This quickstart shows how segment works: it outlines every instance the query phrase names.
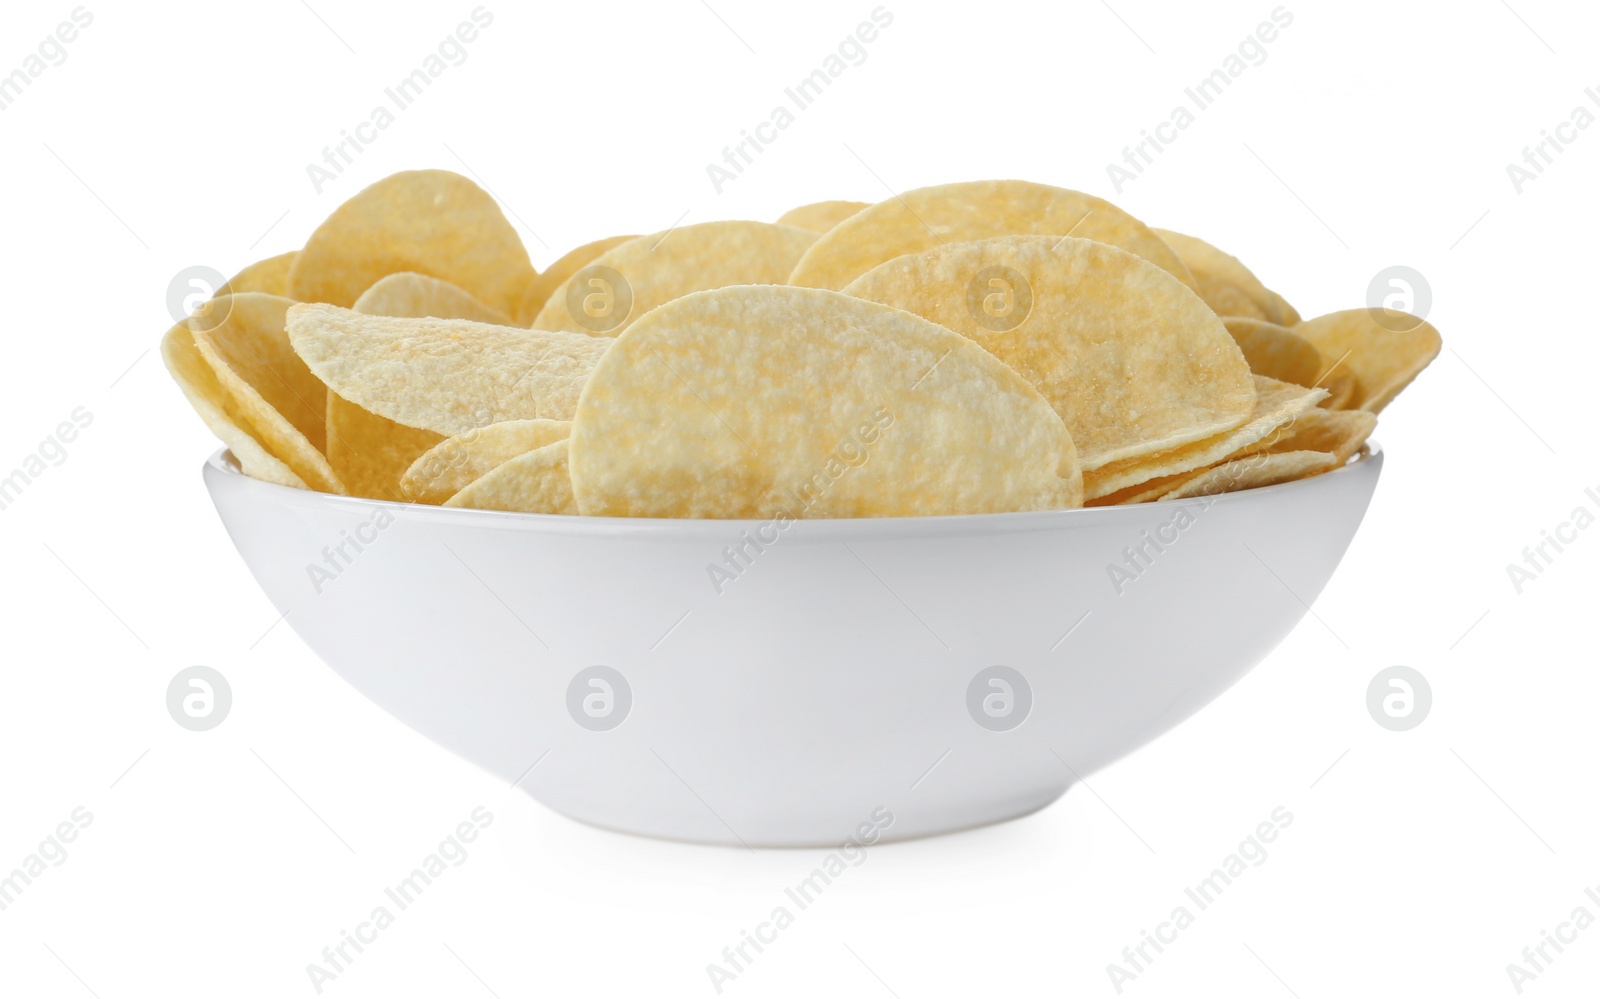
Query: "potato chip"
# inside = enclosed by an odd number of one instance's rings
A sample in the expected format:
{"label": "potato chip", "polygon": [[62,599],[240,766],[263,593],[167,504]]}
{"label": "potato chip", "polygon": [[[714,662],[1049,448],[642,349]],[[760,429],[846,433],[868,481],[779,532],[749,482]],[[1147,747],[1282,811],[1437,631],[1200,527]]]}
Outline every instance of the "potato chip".
{"label": "potato chip", "polygon": [[532,324],[533,328],[615,336],[654,307],[692,292],[734,285],[783,283],[804,251],[818,238],[815,233],[793,227],[746,221],[715,221],[686,226],[635,239],[607,251],[555,289]]}
{"label": "potato chip", "polygon": [[597,240],[577,247],[565,254],[540,273],[529,283],[520,300],[514,317],[517,325],[532,327],[540,310],[554,289],[563,283],[575,273],[609,250],[638,237],[637,235],[620,235]]}
{"label": "potato chip", "polygon": [[1085,507],[1096,507],[1131,504],[1155,501],[1179,486],[1209,471],[1208,467],[1201,467],[1184,472],[1160,477],[1136,484],[1106,495],[1085,502]]}
{"label": "potato chip", "polygon": [[[1226,286],[1244,296],[1255,308],[1261,318],[1282,326],[1292,326],[1300,321],[1300,316],[1282,297],[1269,289],[1238,259],[1202,239],[1165,229],[1153,229],[1154,233],[1176,252],[1198,281],[1206,278],[1216,290]],[[1254,313],[1220,313],[1256,317]]]}
{"label": "potato chip", "polygon": [[287,297],[289,272],[299,252],[291,251],[250,264],[232,277],[216,292],[216,296],[257,292]]}
{"label": "potato chip", "polygon": [[1280,453],[1292,451],[1316,451],[1330,453],[1341,464],[1358,452],[1376,427],[1377,419],[1375,415],[1362,410],[1336,411],[1314,408],[1297,415],[1293,421],[1281,427],[1250,448],[1244,449],[1246,454],[1261,451]]}
{"label": "potato chip", "polygon": [[1292,305],[1278,293],[1269,288],[1265,288],[1262,307],[1269,321],[1273,321],[1285,327],[1292,327],[1302,321],[1302,317]]}
{"label": "potato chip", "polygon": [[845,219],[868,207],[868,203],[842,200],[830,200],[803,205],[790,210],[777,220],[777,224],[799,228],[820,234],[826,232]]}
{"label": "potato chip", "polygon": [[1360,386],[1354,375],[1340,367],[1330,368],[1317,382],[1329,391],[1329,397],[1319,405],[1332,410],[1350,410],[1352,402],[1360,392]]}
{"label": "potato chip", "polygon": [[1253,455],[1209,468],[1160,497],[1163,501],[1217,494],[1282,483],[1329,471],[1340,464],[1333,455],[1314,451],[1292,451],[1280,453],[1265,453]]}
{"label": "potato chip", "polygon": [[1075,191],[1020,181],[984,181],[923,188],[898,195],[863,210],[836,225],[807,250],[788,279],[788,284],[842,290],[853,280],[890,259],[961,242],[1011,235],[1075,236],[1113,245],[1147,260],[1192,288],[1194,280],[1176,253],[1143,224],[1107,201]]}
{"label": "potato chip", "polygon": [[569,441],[562,439],[508,460],[468,485],[445,502],[444,506],[532,513],[559,514],[577,514],[569,470]]}
{"label": "potato chip", "polygon": [[448,171],[424,170],[397,173],[368,187],[340,206],[312,235],[290,269],[288,291],[291,299],[348,307],[381,277],[400,272],[416,272],[454,283],[490,307],[510,316],[535,273],[521,240],[492,198],[472,181]]}
{"label": "potato chip", "polygon": [[1195,275],[1197,292],[1210,308],[1220,317],[1225,319],[1234,317],[1264,320],[1266,313],[1244,291],[1211,275]]}
{"label": "potato chip", "polygon": [[1324,360],[1319,350],[1291,330],[1263,320],[1245,318],[1235,314],[1223,318],[1224,324],[1241,349],[1253,373],[1308,387],[1316,386],[1324,371]]}
{"label": "potato chip", "polygon": [[303,489],[308,485],[284,463],[269,453],[247,425],[246,418],[218,380],[215,373],[194,345],[194,333],[185,322],[169,329],[161,342],[161,353],[168,370],[196,412],[211,431],[225,444],[246,475],[262,481]]}
{"label": "potato chip", "polygon": [[209,300],[187,321],[193,333],[195,347],[210,366],[244,423],[267,451],[285,463],[302,480],[314,489],[341,492],[340,482],[324,456],[325,434],[325,388],[295,353],[284,331],[286,310],[295,303],[287,299],[260,293],[245,293]]}
{"label": "potato chip", "polygon": [[374,315],[395,317],[461,319],[506,326],[512,325],[510,318],[480,302],[469,293],[446,281],[411,272],[403,272],[385,276],[361,294],[353,306],[353,311]]}
{"label": "potato chip", "polygon": [[360,497],[396,501],[410,500],[400,489],[400,478],[420,456],[444,440],[444,435],[428,430],[409,427],[377,415],[329,391],[327,408],[328,460],[349,494]]}
{"label": "potato chip", "polygon": [[[442,442],[444,436],[429,430],[409,427],[370,412],[335,395],[330,400],[329,423],[343,435],[330,452],[330,463],[352,491],[364,497],[397,500],[414,500],[400,479],[420,456]],[[399,317],[479,320],[490,315],[504,325],[505,319],[463,290],[434,278],[406,272],[382,278],[358,298],[354,312]],[[452,489],[431,502],[441,502],[456,490]]]}
{"label": "potato chip", "polygon": [[601,359],[581,398],[572,429],[570,463],[578,510],[588,515],[775,519],[781,527],[796,518],[930,515],[1063,508],[1081,504],[1081,481],[1071,437],[1043,397],[1011,369],[964,337],[910,314],[838,293],[782,286],[739,286],[692,294],[656,309],[628,329]]}
{"label": "potato chip", "polygon": [[1340,364],[1355,377],[1356,389],[1347,407],[1378,413],[1439,354],[1442,342],[1437,330],[1420,318],[1384,309],[1354,309],[1324,315],[1298,324],[1293,330],[1312,343],[1330,361]]}
{"label": "potato chip", "polygon": [[446,439],[417,458],[400,479],[399,492],[414,502],[436,504],[443,503],[475,481],[514,458],[568,437],[571,425],[568,421],[536,420],[517,420],[494,424]]}
{"label": "potato chip", "polygon": [[844,293],[906,310],[973,339],[1036,386],[1068,425],[1085,472],[1116,461],[1163,452],[1237,428],[1249,418],[1257,401],[1253,379],[1242,353],[1219,319],[1192,292],[1154,264],[1116,248],[1092,240],[1043,236],[1013,236],[949,245],[885,262],[850,284]]}
{"label": "potato chip", "polygon": [[1240,450],[1271,436],[1309,411],[1324,397],[1325,391],[1255,375],[1256,405],[1247,422],[1229,431],[1165,452],[1113,462],[1085,473],[1085,499],[1092,500],[1155,478],[1175,475],[1220,461]]}
{"label": "potato chip", "polygon": [[571,333],[540,331],[450,319],[369,316],[324,304],[300,304],[288,310],[287,332],[295,350],[332,391],[367,411],[406,426],[450,436],[508,419],[571,419],[585,381],[612,340]]}

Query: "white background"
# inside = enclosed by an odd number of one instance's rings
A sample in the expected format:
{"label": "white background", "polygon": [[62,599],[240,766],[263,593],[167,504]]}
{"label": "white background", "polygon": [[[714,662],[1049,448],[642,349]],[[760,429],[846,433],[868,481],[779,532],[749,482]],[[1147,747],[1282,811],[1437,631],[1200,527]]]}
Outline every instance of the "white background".
{"label": "white background", "polygon": [[[772,219],[795,204],[985,177],[1024,177],[1108,196],[1150,224],[1199,233],[1240,256],[1306,315],[1361,305],[1378,269],[1403,262],[1428,277],[1445,353],[1381,419],[1388,464],[1365,526],[1302,627],[1248,677],[1198,716],[1031,818],[959,835],[874,849],[723,994],[872,996],[1115,995],[1106,970],[1278,805],[1295,819],[1255,866],[1123,992],[1141,996],[1511,996],[1508,965],[1600,887],[1595,625],[1600,529],[1590,529],[1519,595],[1504,568],[1597,491],[1595,251],[1600,127],[1591,127],[1519,195],[1505,169],[1600,86],[1600,20],[1592,6],[1543,1],[1287,3],[1294,24],[1140,177],[1117,194],[1105,171],[1270,14],[1272,0],[1157,4],[1127,0],[928,6],[889,0],[894,24],[746,173],[717,195],[705,168],[869,16],[874,1],[488,4],[495,21],[450,70],[319,195],[305,168],[373,109],[476,5],[267,0],[256,3],[88,4],[95,21],[0,117],[3,304],[0,475],[20,465],[76,406],[94,422],[0,517],[5,685],[0,693],[0,870],[10,870],[79,805],[94,816],[67,854],[0,914],[0,994],[33,997],[311,996],[306,967],[477,805],[495,817],[470,854],[324,991],[337,996],[715,995],[704,970],[817,862],[817,851],[750,852],[647,841],[577,826],[426,742],[352,692],[282,626],[234,553],[200,484],[199,464],[216,446],[161,368],[168,281],[195,263],[226,271],[296,246],[342,200],[392,170],[438,166],[477,176],[503,200],[539,267],[590,238],[718,218]],[[163,706],[168,679],[194,663],[221,669],[234,689],[233,714],[211,733],[181,730]],[[1421,669],[1434,688],[1433,714],[1413,732],[1386,732],[1365,711],[1368,680],[1394,663]],[[0,74],[18,67],[75,5],[29,0],[0,10]],[[1591,996],[1600,980],[1600,925],[1584,931],[1523,994]]]}

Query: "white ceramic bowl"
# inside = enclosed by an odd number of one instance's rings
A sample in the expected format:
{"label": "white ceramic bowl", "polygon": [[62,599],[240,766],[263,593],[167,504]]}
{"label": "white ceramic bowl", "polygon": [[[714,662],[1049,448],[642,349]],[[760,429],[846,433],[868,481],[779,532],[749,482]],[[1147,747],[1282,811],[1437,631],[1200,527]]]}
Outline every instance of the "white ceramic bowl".
{"label": "white ceramic bowl", "polygon": [[[1074,782],[1168,730],[1234,683],[1290,632],[1331,576],[1365,513],[1383,461],[1373,453],[1315,478],[1204,499],[1109,508],[971,516],[793,522],[613,519],[502,513],[367,501],[281,487],[245,478],[224,451],[206,463],[204,478],[239,553],[287,622],[346,681],[403,722],[566,815],[599,826],[673,839],[752,846],[834,846],[849,837],[893,839],[938,833],[1020,816],[1052,802]],[[742,545],[741,575],[710,572]],[[1137,546],[1139,574],[1113,572]]]}

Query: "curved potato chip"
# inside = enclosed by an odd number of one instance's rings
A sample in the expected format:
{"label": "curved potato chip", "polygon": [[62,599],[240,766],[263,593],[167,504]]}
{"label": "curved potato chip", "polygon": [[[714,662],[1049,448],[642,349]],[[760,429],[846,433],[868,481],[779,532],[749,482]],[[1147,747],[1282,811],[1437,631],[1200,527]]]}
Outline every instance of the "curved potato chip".
{"label": "curved potato chip", "polygon": [[869,203],[843,200],[830,200],[811,203],[793,208],[777,219],[777,224],[791,226],[820,234],[825,232],[852,215],[868,207]]}
{"label": "curved potato chip", "polygon": [[323,454],[326,438],[325,415],[326,390],[291,347],[285,332],[285,311],[295,304],[288,299],[259,293],[245,293],[209,300],[187,321],[193,333],[195,347],[211,368],[257,440],[311,487],[322,491],[341,492],[340,481]]}
{"label": "curved potato chip", "polygon": [[577,514],[569,470],[569,441],[562,439],[508,460],[468,485],[444,502],[443,506],[530,513]]}
{"label": "curved potato chip", "polygon": [[1424,369],[1441,352],[1442,340],[1437,330],[1419,317],[1384,309],[1354,309],[1332,313],[1302,322],[1293,330],[1318,348],[1326,359],[1347,369],[1354,376],[1357,388],[1347,407],[1378,413]]}
{"label": "curved potato chip", "polygon": [[1210,275],[1196,275],[1196,291],[1206,303],[1221,318],[1240,317],[1265,320],[1265,312],[1240,289]]}
{"label": "curved potato chip", "polygon": [[1223,323],[1238,344],[1253,373],[1307,387],[1315,387],[1323,374],[1324,362],[1320,351],[1308,341],[1289,329],[1267,321],[1232,315],[1223,318]]}
{"label": "curved potato chip", "polygon": [[1115,247],[1085,239],[1038,236],[1012,236],[950,245],[886,262],[849,284],[844,293],[903,309],[970,337],[1036,386],[1069,426],[1085,473],[1118,460],[1154,454],[1234,429],[1248,420],[1257,402],[1254,384],[1246,360],[1222,323],[1194,293],[1156,265]]}
{"label": "curved potato chip", "polygon": [[404,171],[374,183],[341,205],[312,235],[289,271],[289,298],[350,307],[363,291],[388,274],[411,271],[449,281],[503,314],[512,314],[522,293],[535,274],[521,240],[491,196],[465,177],[443,170]]}
{"label": "curved potato chip", "polygon": [[1261,318],[1282,326],[1292,326],[1300,321],[1300,316],[1282,297],[1269,289],[1238,259],[1204,240],[1178,232],[1158,228],[1152,230],[1175,251],[1198,281],[1210,281],[1225,306],[1233,302],[1224,287],[1242,296],[1251,303],[1256,312],[1224,312],[1218,308],[1219,315],[1242,315]]}
{"label": "curved potato chip", "polygon": [[399,486],[400,478],[419,456],[445,439],[443,434],[405,426],[372,413],[330,391],[327,405],[328,461],[351,496],[394,501],[408,501]]}
{"label": "curved potato chip", "polygon": [[1314,408],[1297,415],[1294,419],[1236,457],[1259,451],[1278,453],[1293,451],[1316,451],[1330,453],[1342,464],[1360,450],[1376,427],[1377,419],[1374,414],[1361,410],[1337,411]]}
{"label": "curved potato chip", "polygon": [[803,252],[818,238],[815,233],[787,226],[747,221],[716,221],[687,226],[632,240],[609,250],[554,289],[532,324],[534,328],[615,336],[651,309],[692,292],[736,285],[783,284]]}
{"label": "curved potato chip", "polygon": [[288,310],[287,331],[294,349],[334,393],[368,411],[396,423],[449,436],[494,423],[519,419],[571,419],[586,379],[612,340],[570,333],[533,330],[450,319],[371,316],[323,304],[299,304]]}
{"label": "curved potato chip", "polygon": [[1275,321],[1280,325],[1287,327],[1292,327],[1302,321],[1302,317],[1292,305],[1278,293],[1269,288],[1265,288],[1265,301],[1262,305],[1269,321]]}
{"label": "curved potato chip", "polygon": [[352,307],[354,312],[391,317],[462,319],[507,326],[512,325],[509,317],[483,304],[466,291],[446,281],[411,272],[403,272],[385,276],[361,294]]}
{"label": "curved potato chip", "polygon": [[1080,192],[1022,181],[984,181],[936,186],[909,191],[860,211],[825,233],[803,256],[788,279],[788,284],[840,290],[867,271],[893,258],[956,243],[1010,235],[1073,236],[1113,245],[1147,260],[1193,289],[1193,278],[1176,253],[1142,223],[1110,203]]}
{"label": "curved potato chip", "polygon": [[298,251],[290,251],[249,265],[230,278],[216,293],[216,297],[231,294],[257,292],[287,297],[289,271],[298,255]]}
{"label": "curved potato chip", "polygon": [[1332,454],[1312,451],[1292,451],[1280,453],[1262,453],[1217,465],[1185,481],[1158,498],[1163,501],[1217,494],[1277,484],[1326,472],[1341,464]]}
{"label": "curved potato chip", "polygon": [[620,235],[606,238],[587,243],[573,249],[551,264],[530,282],[521,297],[514,317],[517,325],[531,327],[540,310],[554,289],[559,286],[580,269],[611,249],[639,237],[636,235]]}
{"label": "curved potato chip", "polygon": [[568,437],[571,426],[570,421],[536,420],[508,421],[494,424],[445,439],[417,458],[399,480],[400,492],[413,502],[441,504],[485,475],[514,458]]}
{"label": "curved potato chip", "polygon": [[180,323],[166,332],[160,345],[163,361],[192,407],[211,431],[225,444],[246,475],[263,481],[306,490],[307,484],[285,464],[266,450],[248,427],[245,418],[218,380],[214,372],[195,346],[193,332],[186,323]]}
{"label": "curved potato chip", "polygon": [[1229,458],[1237,452],[1273,435],[1316,407],[1326,392],[1257,375],[1255,379],[1257,397],[1255,407],[1246,423],[1229,431],[1166,452],[1114,462],[1085,473],[1085,500],[1096,499],[1156,478],[1175,475]]}
{"label": "curved potato chip", "polygon": [[1036,389],[972,341],[910,314],[833,292],[780,286],[741,286],[692,294],[662,306],[628,329],[602,358],[580,401],[571,436],[571,478],[580,513],[592,515],[712,518],[778,518],[934,515],[1073,507],[1081,504],[1081,479],[1068,431]]}
{"label": "curved potato chip", "polygon": [[1331,410],[1351,411],[1352,402],[1361,391],[1359,383],[1353,374],[1339,366],[1330,369],[1319,378],[1318,383],[1326,387],[1331,395],[1318,405]]}

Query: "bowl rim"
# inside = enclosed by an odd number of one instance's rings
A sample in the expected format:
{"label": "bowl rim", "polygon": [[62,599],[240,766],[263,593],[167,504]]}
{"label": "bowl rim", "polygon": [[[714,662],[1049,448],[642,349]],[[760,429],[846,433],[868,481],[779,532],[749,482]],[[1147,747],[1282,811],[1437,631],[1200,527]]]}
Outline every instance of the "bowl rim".
{"label": "bowl rim", "polygon": [[[753,519],[653,518],[528,513],[460,508],[355,497],[292,487],[247,477],[227,447],[213,453],[201,467],[208,490],[230,488],[251,494],[254,499],[373,516],[375,510],[388,511],[395,519],[424,520],[482,529],[503,529],[585,536],[676,539],[703,536],[723,541],[737,538],[738,533],[774,524],[777,518]],[[1146,519],[1151,510],[1262,502],[1296,491],[1328,488],[1343,477],[1380,474],[1385,453],[1377,441],[1369,440],[1364,448],[1342,466],[1314,476],[1231,492],[1170,501],[1054,510],[928,516],[797,519],[788,526],[804,524],[804,537],[814,540],[835,540],[878,535],[909,537],[1060,529]]]}

